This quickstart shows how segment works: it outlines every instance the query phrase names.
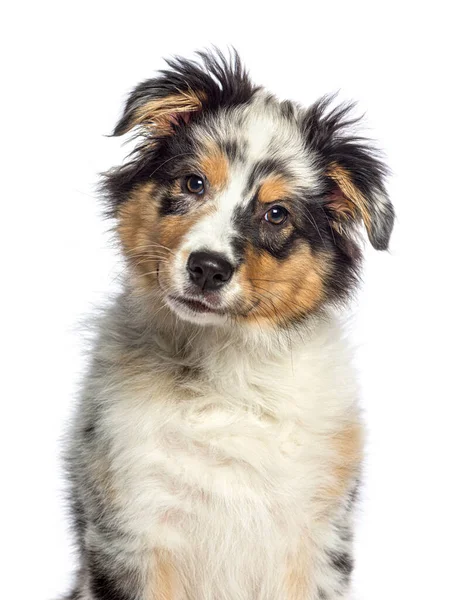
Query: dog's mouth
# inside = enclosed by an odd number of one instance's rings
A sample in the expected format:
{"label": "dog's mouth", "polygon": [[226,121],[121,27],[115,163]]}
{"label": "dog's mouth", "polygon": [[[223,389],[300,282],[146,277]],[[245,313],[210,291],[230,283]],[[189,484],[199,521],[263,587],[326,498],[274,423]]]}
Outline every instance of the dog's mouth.
{"label": "dog's mouth", "polygon": [[187,298],[182,296],[169,296],[168,299],[172,305],[173,303],[178,307],[188,309],[193,312],[201,314],[211,314],[224,315],[226,312],[203,301],[191,298]]}

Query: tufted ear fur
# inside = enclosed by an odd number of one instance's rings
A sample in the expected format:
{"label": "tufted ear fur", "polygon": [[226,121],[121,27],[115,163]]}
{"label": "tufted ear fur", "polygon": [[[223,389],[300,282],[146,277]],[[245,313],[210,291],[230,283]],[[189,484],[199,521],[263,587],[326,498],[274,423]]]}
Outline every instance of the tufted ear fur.
{"label": "tufted ear fur", "polygon": [[332,97],[324,97],[305,111],[302,124],[304,137],[308,146],[315,154],[320,167],[326,179],[327,192],[325,198],[325,206],[331,217],[334,225],[340,232],[344,232],[359,222],[363,222],[372,246],[379,250],[387,250],[394,221],[394,211],[386,191],[385,184],[387,169],[375,148],[365,139],[352,134],[350,129],[359,120],[350,117],[351,105],[342,106],[329,110]]}
{"label": "tufted ear fur", "polygon": [[169,68],[161,71],[157,77],[143,82],[136,87],[129,96],[123,114],[114,131],[114,135],[123,135],[135,127],[139,126],[159,135],[171,134],[176,126],[186,124],[203,111],[245,103],[251,98],[256,89],[251,82],[241,63],[236,50],[227,58],[217,51],[198,52],[200,62],[178,58],[167,61]]}
{"label": "tufted ear fur", "polygon": [[142,126],[160,135],[170,134],[174,126],[180,123],[188,123],[192,114],[202,111],[204,95],[200,92],[188,91],[182,91],[162,97],[156,96],[156,89],[149,81],[150,88],[145,96],[142,92],[143,84],[135,89],[129,99],[123,116],[114,130],[114,135],[123,135],[136,126]]}

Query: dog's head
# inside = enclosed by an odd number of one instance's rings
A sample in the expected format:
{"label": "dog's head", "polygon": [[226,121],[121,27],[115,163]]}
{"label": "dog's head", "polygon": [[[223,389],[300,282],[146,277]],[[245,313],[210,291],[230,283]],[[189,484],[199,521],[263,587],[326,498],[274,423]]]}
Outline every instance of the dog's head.
{"label": "dog's head", "polygon": [[230,60],[213,53],[200,53],[200,62],[179,59],[168,61],[169,69],[136,87],[113,134],[120,135],[135,129],[141,140],[128,163],[107,173],[104,180],[110,208],[116,217],[122,246],[133,274],[134,285],[158,292],[180,318],[203,324],[224,323],[229,319],[244,323],[289,325],[328,304],[345,300],[356,284],[361,253],[356,238],[358,226],[363,224],[373,247],[386,250],[395,217],[384,186],[386,169],[368,142],[349,131],[354,123],[348,106],[332,108],[327,97],[305,109],[290,101],[283,102],[251,83],[236,54]]}

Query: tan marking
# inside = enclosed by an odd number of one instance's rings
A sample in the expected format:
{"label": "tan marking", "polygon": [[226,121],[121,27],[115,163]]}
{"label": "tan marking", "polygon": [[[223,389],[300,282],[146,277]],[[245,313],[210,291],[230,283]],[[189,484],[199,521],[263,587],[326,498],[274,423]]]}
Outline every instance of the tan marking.
{"label": "tan marking", "polygon": [[348,425],[334,435],[331,440],[336,454],[336,463],[334,466],[334,473],[336,484],[331,491],[338,498],[344,496],[348,491],[357,473],[362,460],[364,439],[363,429],[360,423],[356,422]]}
{"label": "tan marking", "polygon": [[244,262],[239,272],[240,283],[244,292],[246,306],[258,305],[244,317],[252,322],[265,320],[277,323],[283,323],[312,311],[319,307],[324,298],[324,281],[331,268],[328,257],[322,253],[314,254],[307,243],[294,250],[286,260],[278,260],[268,253],[256,251],[250,244],[246,249]]}
{"label": "tan marking", "polygon": [[356,421],[346,425],[341,429],[334,433],[325,441],[330,446],[332,453],[332,458],[325,467],[328,478],[328,483],[319,491],[319,496],[316,500],[317,513],[320,517],[328,514],[332,511],[333,507],[338,506],[342,499],[346,497],[359,474],[360,470],[360,466],[363,458],[364,436],[362,425]]}
{"label": "tan marking", "polygon": [[218,146],[211,144],[204,152],[203,156],[200,157],[200,165],[202,172],[206,177],[209,183],[210,187],[212,187],[217,191],[221,190],[226,187],[228,181],[229,171],[229,162],[226,155],[222,152]]}
{"label": "tan marking", "polygon": [[133,268],[134,284],[138,292],[155,287],[158,282],[157,272],[161,269],[161,265],[167,265],[172,259],[172,251],[162,247],[167,245],[161,239],[160,225],[163,220],[160,216],[157,196],[158,190],[154,182],[149,182],[132,192],[131,197],[119,208],[117,229],[124,253],[128,261]]}
{"label": "tan marking", "polygon": [[308,531],[296,552],[290,558],[288,562],[286,581],[286,600],[310,600],[315,597],[315,587],[313,557],[314,553],[311,550],[310,532]]}
{"label": "tan marking", "polygon": [[160,242],[164,245],[173,250],[177,248],[185,235],[191,227],[200,217],[200,212],[193,215],[169,215],[164,217],[160,217],[160,221],[158,225]]}
{"label": "tan marking", "polygon": [[369,234],[371,230],[371,219],[367,204],[367,200],[352,182],[350,175],[347,170],[333,162],[329,167],[327,175],[337,183],[341,194],[335,194],[330,205],[335,210],[343,217],[355,217],[359,214],[362,218]]}
{"label": "tan marking", "polygon": [[161,133],[169,133],[171,129],[171,123],[175,121],[175,117],[179,115],[186,115],[193,112],[201,111],[203,102],[206,96],[201,92],[196,92],[192,91],[183,92],[150,101],[139,107],[135,111],[134,116],[129,125],[127,131],[137,125],[153,126]]}
{"label": "tan marking", "polygon": [[[354,482],[358,475],[363,456],[364,435],[361,424],[354,420],[322,440],[322,445],[328,444],[332,454],[332,460],[327,459],[324,469],[331,482],[320,490],[318,497],[314,498],[314,519],[325,521],[330,517],[350,491]],[[299,548],[293,553],[288,562],[287,577],[288,600],[308,600],[313,598],[315,593],[315,583],[312,576],[314,572],[313,558],[314,554],[311,548],[311,539],[309,530],[302,538]]]}
{"label": "tan marking", "polygon": [[143,251],[150,242],[150,235],[155,230],[158,217],[158,206],[154,198],[156,187],[155,183],[149,182],[132,192],[131,197],[119,207],[118,214],[118,221],[117,230],[124,249],[128,257],[132,258],[137,255],[141,256]]}
{"label": "tan marking", "polygon": [[259,201],[263,203],[269,203],[281,200],[287,197],[291,192],[291,187],[285,179],[285,178],[280,175],[276,175],[265,180],[261,185],[259,189],[258,196]]}
{"label": "tan marking", "polygon": [[209,203],[201,205],[197,211],[181,215],[171,215],[163,216],[159,214],[159,189],[156,183],[148,182],[132,192],[130,198],[119,207],[117,229],[124,253],[129,262],[133,266],[134,284],[139,292],[156,286],[158,282],[158,270],[160,283],[165,286],[171,282],[171,273],[173,266],[174,257],[185,235],[198,219],[210,213],[214,208]]}
{"label": "tan marking", "polygon": [[147,600],[177,600],[179,596],[179,586],[176,572],[169,552],[157,548],[153,553],[153,558],[150,570],[150,582],[148,587],[148,591],[146,595]]}

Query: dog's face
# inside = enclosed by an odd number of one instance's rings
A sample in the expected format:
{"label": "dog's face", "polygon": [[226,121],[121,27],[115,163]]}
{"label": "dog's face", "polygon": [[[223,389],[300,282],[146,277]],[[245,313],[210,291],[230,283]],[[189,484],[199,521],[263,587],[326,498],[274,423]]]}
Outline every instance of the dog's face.
{"label": "dog's face", "polygon": [[327,304],[346,299],[356,283],[361,253],[354,237],[358,224],[364,224],[371,242],[378,250],[387,248],[394,217],[384,186],[385,168],[364,140],[349,135],[348,106],[330,110],[326,98],[306,110],[291,102],[281,102],[250,82],[236,56],[231,63],[219,56],[201,54],[202,64],[181,60],[170,62],[170,69],[157,78],[137,86],[114,133],[120,135],[136,127],[143,137],[130,163],[107,173],[105,187],[118,223],[120,239],[134,277],[134,285],[156,291],[180,318],[202,324],[222,324],[230,319],[244,324],[289,326]]}

